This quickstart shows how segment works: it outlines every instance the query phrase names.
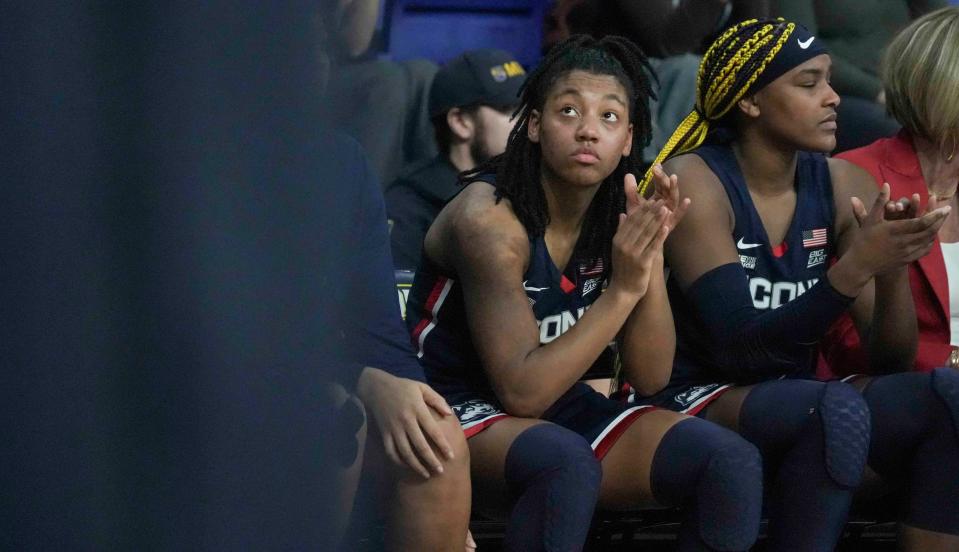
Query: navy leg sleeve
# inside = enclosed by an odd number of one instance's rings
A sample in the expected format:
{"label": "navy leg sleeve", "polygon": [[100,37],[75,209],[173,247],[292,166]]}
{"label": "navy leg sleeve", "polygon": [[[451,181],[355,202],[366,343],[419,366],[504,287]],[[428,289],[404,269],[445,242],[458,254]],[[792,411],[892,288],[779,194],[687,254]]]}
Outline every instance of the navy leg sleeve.
{"label": "navy leg sleeve", "polygon": [[870,466],[887,480],[903,484],[907,491],[901,520],[908,525],[936,532],[959,535],[959,440],[957,433],[959,422],[959,371],[943,368],[930,373],[902,373],[875,378],[863,393],[871,409],[873,422],[872,445],[869,457]]}
{"label": "navy leg sleeve", "polygon": [[864,400],[851,386],[840,382],[826,383],[802,380],[779,380],[757,385],[744,400],[740,415],[740,433],[761,450],[771,485],[769,496],[769,550],[819,551],[832,550],[842,533],[855,488],[860,483],[867,456],[870,427],[869,413]]}
{"label": "navy leg sleeve", "polygon": [[515,500],[510,516],[504,540],[504,549],[511,551],[568,551],[581,550],[584,546],[599,493],[602,473],[600,464],[589,445],[581,435],[553,424],[540,424],[527,429],[516,438],[508,451],[505,464],[505,479]]}
{"label": "navy leg sleeve", "polygon": [[651,469],[651,485],[654,497],[660,504],[685,507],[686,511],[680,533],[678,550],[684,552],[718,550],[748,550],[757,537],[761,513],[762,491],[762,476],[761,459],[756,448],[731,431],[701,419],[691,418],[678,423],[667,431],[655,452]]}

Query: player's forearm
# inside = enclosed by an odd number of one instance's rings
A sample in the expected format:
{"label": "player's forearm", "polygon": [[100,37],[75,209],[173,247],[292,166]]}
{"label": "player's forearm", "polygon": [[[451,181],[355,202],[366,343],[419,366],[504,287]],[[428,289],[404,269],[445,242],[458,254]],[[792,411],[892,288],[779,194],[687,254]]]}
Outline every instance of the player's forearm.
{"label": "player's forearm", "polygon": [[617,334],[636,304],[637,299],[612,289],[602,294],[573,326],[555,340],[535,348],[521,358],[490,373],[497,396],[509,414],[524,417],[538,417],[578,380],[595,361]]}
{"label": "player's forearm", "polygon": [[738,263],[730,263],[716,268],[697,279],[687,290],[686,295],[715,346],[714,366],[727,378],[737,382],[746,382],[768,377],[796,373],[807,368],[807,351],[818,342],[829,325],[851,305],[853,299],[840,293],[831,286],[829,281],[820,281],[793,300],[776,309],[760,311],[755,308],[752,297],[744,283],[744,271]]}
{"label": "player's forearm", "polygon": [[874,373],[885,373],[910,370],[914,363],[917,345],[917,321],[909,282],[907,269],[903,267],[887,274],[880,275],[875,278],[875,299],[872,318],[867,341],[871,368]]}
{"label": "player's forearm", "polygon": [[676,342],[675,330],[661,262],[651,277],[648,291],[627,319],[620,340],[620,351],[623,367],[627,380],[642,395],[651,395],[662,389],[668,382],[671,374]]}
{"label": "player's forearm", "polygon": [[849,297],[857,297],[873,276],[871,272],[863,268],[862,264],[855,257],[852,251],[851,251],[839,258],[840,259],[827,271],[827,278],[832,287],[840,293]]}

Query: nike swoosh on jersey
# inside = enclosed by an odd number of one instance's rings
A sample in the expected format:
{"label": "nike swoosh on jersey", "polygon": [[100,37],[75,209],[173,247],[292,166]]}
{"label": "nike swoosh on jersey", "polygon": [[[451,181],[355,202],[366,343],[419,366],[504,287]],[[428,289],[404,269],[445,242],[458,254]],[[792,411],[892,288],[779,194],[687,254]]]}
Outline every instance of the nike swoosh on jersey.
{"label": "nike swoosh on jersey", "polygon": [[745,243],[743,238],[741,237],[738,241],[736,245],[738,249],[749,249],[758,247],[762,244],[759,243]]}
{"label": "nike swoosh on jersey", "polygon": [[528,280],[523,282],[523,287],[525,291],[529,291],[538,292],[543,291],[549,289],[549,287],[541,287],[543,288],[531,287],[527,286],[527,284]]}
{"label": "nike swoosh on jersey", "polygon": [[797,41],[800,47],[800,48],[804,50],[808,48],[815,39],[815,37],[811,37],[806,40],[807,41],[802,41],[797,38]]}

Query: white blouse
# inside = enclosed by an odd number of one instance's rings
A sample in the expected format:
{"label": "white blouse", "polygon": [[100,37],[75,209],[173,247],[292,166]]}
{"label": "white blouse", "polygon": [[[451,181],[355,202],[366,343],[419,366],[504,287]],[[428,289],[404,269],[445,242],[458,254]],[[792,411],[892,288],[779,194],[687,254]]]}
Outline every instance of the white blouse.
{"label": "white blouse", "polygon": [[949,293],[950,316],[951,324],[951,345],[955,346],[959,346],[959,243],[940,243],[947,274]]}

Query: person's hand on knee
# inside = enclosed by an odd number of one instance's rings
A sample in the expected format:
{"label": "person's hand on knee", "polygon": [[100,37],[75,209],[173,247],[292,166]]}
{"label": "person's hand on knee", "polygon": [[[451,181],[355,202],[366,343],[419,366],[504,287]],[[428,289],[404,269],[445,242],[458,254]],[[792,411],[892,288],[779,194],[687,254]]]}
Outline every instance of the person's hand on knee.
{"label": "person's hand on knee", "polygon": [[444,399],[425,383],[397,377],[377,368],[367,367],[361,373],[357,386],[357,394],[370,414],[383,440],[382,444],[387,455],[395,464],[408,467],[425,478],[443,473],[443,464],[437,453],[446,460],[452,460],[454,456],[453,450],[434,416],[433,412],[441,416],[452,416],[453,412]]}

